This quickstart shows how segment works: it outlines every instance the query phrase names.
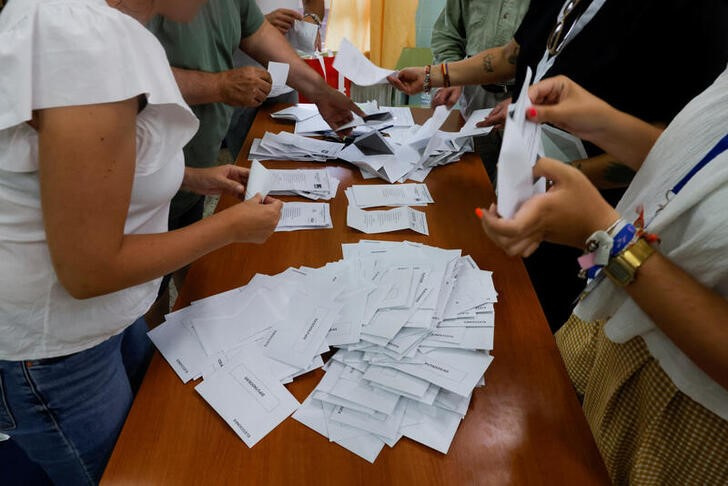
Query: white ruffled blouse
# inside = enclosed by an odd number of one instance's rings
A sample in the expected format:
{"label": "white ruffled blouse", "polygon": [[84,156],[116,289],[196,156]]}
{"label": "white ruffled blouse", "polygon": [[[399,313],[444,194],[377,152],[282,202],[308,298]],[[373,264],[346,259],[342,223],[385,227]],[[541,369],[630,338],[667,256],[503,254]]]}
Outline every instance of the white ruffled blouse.
{"label": "white ruffled blouse", "polygon": [[[119,101],[145,94],[148,104],[137,116],[136,130],[137,158],[130,205],[125,226],[125,234],[166,232],[170,199],[180,187],[185,167],[181,149],[197,130],[198,122],[181,97],[164,52],[155,37],[136,20],[108,6],[104,0],[16,0],[7,5],[0,16],[0,198],[0,360],[38,359],[61,356],[89,348],[120,332],[146,311],[155,299],[159,279],[99,297],[83,300],[73,299],[60,284],[52,266],[43,225],[38,174],[38,134],[26,122],[31,119],[33,110]],[[88,204],[105,204],[102,199]]]}

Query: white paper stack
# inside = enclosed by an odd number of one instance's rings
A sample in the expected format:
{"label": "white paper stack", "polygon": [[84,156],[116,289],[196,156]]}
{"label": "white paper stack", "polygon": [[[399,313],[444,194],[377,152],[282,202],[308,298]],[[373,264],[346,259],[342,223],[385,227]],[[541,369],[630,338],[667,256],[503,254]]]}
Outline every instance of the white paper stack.
{"label": "white paper stack", "polygon": [[330,207],[328,203],[288,202],[284,202],[279,222],[275,230],[276,232],[287,231],[292,231],[308,229],[312,229],[333,228],[330,212]]}
{"label": "white paper stack", "polygon": [[[463,257],[460,250],[445,250],[411,242],[364,241],[342,245],[344,259],[318,268],[290,268],[275,276],[256,275],[247,285],[199,301],[168,315],[166,322],[148,334],[182,381],[204,377],[196,389],[249,447],[257,442],[296,409],[294,418],[372,463],[385,444],[392,447],[404,436],[446,454],[476,386],[484,384],[483,375],[492,360],[495,291],[490,272],[480,270],[469,256]],[[321,356],[331,345],[339,348],[326,365],[326,374],[301,407],[282,384],[323,364]]]}
{"label": "white paper stack", "polygon": [[385,184],[383,185],[353,185],[346,189],[345,193],[348,199],[349,205],[363,209],[367,208],[383,206],[424,206],[434,201],[426,185],[424,184],[407,184],[389,185]]}
{"label": "white paper stack", "polygon": [[290,160],[322,162],[331,159],[335,159],[340,151],[345,147],[343,143],[315,139],[282,131],[277,134],[266,132],[263,138],[253,140],[248,158],[262,160]]}
{"label": "white paper stack", "polygon": [[331,175],[328,170],[324,169],[278,169],[280,170],[269,169],[275,178],[275,180],[270,190],[269,194],[274,195],[299,195],[313,200],[322,199],[331,199],[335,197],[340,180]]}

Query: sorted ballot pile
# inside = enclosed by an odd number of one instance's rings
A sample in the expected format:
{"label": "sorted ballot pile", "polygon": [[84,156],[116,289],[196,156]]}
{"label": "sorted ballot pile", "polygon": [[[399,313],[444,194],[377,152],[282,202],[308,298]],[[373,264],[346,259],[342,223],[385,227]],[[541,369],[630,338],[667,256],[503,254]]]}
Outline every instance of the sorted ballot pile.
{"label": "sorted ballot pile", "polygon": [[[275,276],[257,275],[245,286],[195,302],[191,306],[169,314],[165,323],[148,334],[182,381],[204,377],[196,389],[249,447],[257,442],[295,410],[293,418],[372,463],[385,445],[392,447],[404,436],[446,454],[460,423],[467,411],[474,388],[484,384],[484,373],[492,361],[495,292],[490,271],[480,270],[472,259],[458,250],[445,250],[417,243],[362,240],[355,244],[342,244],[343,259],[318,268],[290,268]],[[322,355],[331,346],[338,348],[326,365],[324,377],[301,406],[282,384],[323,365]]]}

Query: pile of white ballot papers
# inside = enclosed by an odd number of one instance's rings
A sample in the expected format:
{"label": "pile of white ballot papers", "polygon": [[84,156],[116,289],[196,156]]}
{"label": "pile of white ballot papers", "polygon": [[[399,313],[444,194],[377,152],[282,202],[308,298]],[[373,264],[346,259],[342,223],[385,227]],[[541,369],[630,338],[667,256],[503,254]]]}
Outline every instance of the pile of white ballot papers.
{"label": "pile of white ballot papers", "polygon": [[[166,316],[166,322],[149,332],[149,336],[183,382],[203,377],[195,389],[250,448],[293,412],[293,418],[372,463],[385,445],[392,447],[404,436],[446,454],[469,405],[474,388],[484,385],[484,373],[492,361],[495,292],[491,272],[480,270],[472,259],[457,250],[447,250],[416,243],[361,240],[358,244],[342,244],[343,259],[318,268],[290,268],[274,276],[256,275],[247,285],[201,300]],[[302,405],[282,386],[302,374],[323,366],[327,373]],[[338,348],[324,367],[321,355],[332,347]]]}
{"label": "pile of white ballot papers", "polygon": [[310,138],[314,136],[337,136],[320,115],[315,105],[299,105],[276,112],[272,116],[296,121],[295,133],[281,132],[277,134],[266,133],[263,138],[254,140],[248,158],[311,161],[343,160],[357,166],[365,178],[380,178],[390,183],[412,180],[422,182],[433,168],[460,160],[463,154],[473,150],[472,137],[489,133],[490,127],[481,128],[474,126],[486,116],[489,110],[479,110],[473,113],[459,132],[445,132],[440,129],[451,112],[444,107],[438,107],[431,118],[421,126],[415,124],[408,107],[379,107],[375,101],[358,104],[367,115],[364,119],[357,116],[349,126],[354,128],[347,144]]}

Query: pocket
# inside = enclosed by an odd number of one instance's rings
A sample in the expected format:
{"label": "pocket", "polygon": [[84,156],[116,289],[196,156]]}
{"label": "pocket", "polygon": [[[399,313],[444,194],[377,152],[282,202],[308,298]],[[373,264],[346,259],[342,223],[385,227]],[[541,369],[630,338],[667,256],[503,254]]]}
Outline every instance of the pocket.
{"label": "pocket", "polygon": [[0,370],[0,431],[10,431],[16,428],[16,423],[10,411],[7,400],[3,381],[2,370]]}

